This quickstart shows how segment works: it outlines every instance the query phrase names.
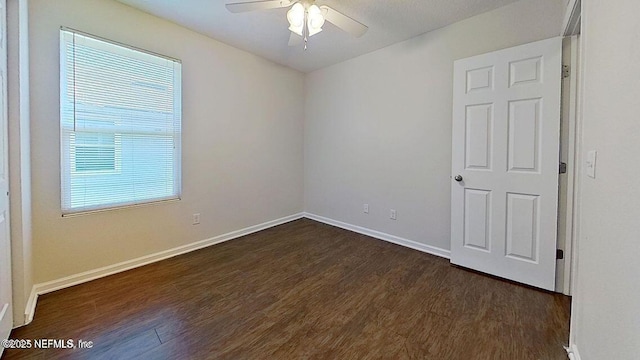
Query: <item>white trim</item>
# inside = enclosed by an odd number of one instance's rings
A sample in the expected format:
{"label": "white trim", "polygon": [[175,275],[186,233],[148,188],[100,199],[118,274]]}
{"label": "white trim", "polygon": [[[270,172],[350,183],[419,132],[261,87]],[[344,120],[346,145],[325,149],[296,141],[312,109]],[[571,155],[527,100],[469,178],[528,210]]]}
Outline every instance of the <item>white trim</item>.
{"label": "white trim", "polygon": [[[580,297],[578,286],[579,272],[579,251],[582,227],[582,212],[581,208],[582,204],[582,193],[583,163],[582,155],[583,151],[583,97],[585,86],[585,72],[587,67],[586,48],[588,46],[584,32],[581,30],[581,34],[577,37],[578,45],[579,66],[577,79],[578,83],[576,113],[576,140],[575,179],[573,212],[573,228],[571,270],[571,304],[570,321],[569,344],[575,344],[576,338],[576,328],[581,309],[577,302]],[[586,29],[585,25],[588,20],[588,13],[582,19],[581,26]]]}
{"label": "white trim", "polygon": [[450,251],[448,250],[428,245],[411,240],[385,233],[354,225],[313,214],[309,213],[304,213],[304,217],[313,220],[365,235],[399,245],[430,254],[448,259],[450,259]]}
{"label": "white trim", "polygon": [[565,12],[565,16],[563,21],[562,32],[563,36],[569,36],[576,35],[580,32],[581,14],[581,0],[569,0]]}
{"label": "white trim", "polygon": [[32,288],[31,292],[26,304],[25,309],[24,320],[23,324],[22,324],[18,326],[23,326],[29,324],[33,319],[35,314],[35,310],[37,302],[38,294],[36,291],[36,287],[35,284]]}
{"label": "white trim", "polygon": [[566,211],[565,228],[560,230],[564,232],[565,243],[564,254],[563,286],[562,293],[569,296],[572,296],[572,269],[574,249],[574,237],[575,221],[574,212],[576,212],[578,192],[579,170],[580,165],[579,146],[578,100],[579,94],[578,82],[580,65],[579,62],[579,46],[578,35],[570,36],[570,51],[571,55],[569,87],[566,91],[568,91],[569,109],[569,115],[567,120],[569,124],[568,140],[566,144],[568,151],[567,157],[568,167],[567,171],[566,206]]}
{"label": "white trim", "polygon": [[153,263],[224,242],[231,240],[292,221],[305,217],[303,212],[293,215],[270,221],[203,240],[130,260],[84,272],[44,283],[35,284],[32,289],[25,311],[25,326],[33,320],[38,296],[51,292],[83,283]]}
{"label": "white trim", "polygon": [[568,354],[568,358],[571,360],[581,360],[581,359],[577,346],[574,344],[567,348],[565,348]]}
{"label": "white trim", "polygon": [[3,319],[9,307],[9,306],[8,302],[7,304],[3,304],[5,305],[3,306],[1,311],[0,312],[0,319]]}

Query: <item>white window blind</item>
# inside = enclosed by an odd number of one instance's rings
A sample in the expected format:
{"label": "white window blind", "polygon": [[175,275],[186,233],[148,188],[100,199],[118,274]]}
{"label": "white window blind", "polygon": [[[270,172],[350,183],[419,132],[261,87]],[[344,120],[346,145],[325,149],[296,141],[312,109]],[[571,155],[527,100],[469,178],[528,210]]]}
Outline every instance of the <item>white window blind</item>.
{"label": "white window blind", "polygon": [[181,65],[178,61],[120,45],[67,29],[60,29],[60,110],[62,213],[67,214],[179,198],[181,185]]}

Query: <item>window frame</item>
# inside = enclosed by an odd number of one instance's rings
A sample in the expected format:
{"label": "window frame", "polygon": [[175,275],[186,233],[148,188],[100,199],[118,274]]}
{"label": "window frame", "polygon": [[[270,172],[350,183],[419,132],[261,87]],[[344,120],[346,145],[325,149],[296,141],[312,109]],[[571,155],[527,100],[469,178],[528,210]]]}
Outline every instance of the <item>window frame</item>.
{"label": "window frame", "polygon": [[[108,39],[67,27],[61,26],[59,30],[60,38],[60,67],[59,71],[60,79],[60,117],[59,121],[60,129],[60,142],[61,200],[60,208],[63,217],[79,215],[90,213],[108,211],[137,206],[144,206],[167,202],[180,201],[182,196],[182,62],[178,59]],[[116,175],[122,173],[122,139],[123,133],[115,132],[106,132],[114,135],[114,163],[115,169],[76,171],[76,152],[71,150],[76,147],[75,134],[85,132],[65,129],[63,117],[63,102],[67,100],[67,90],[63,88],[69,85],[66,80],[67,50],[63,48],[63,39],[64,33],[81,36],[104,43],[106,50],[114,54],[118,54],[119,49],[134,51],[126,55],[133,55],[137,52],[147,56],[152,56],[162,60],[172,62],[179,67],[177,72],[174,68],[172,85],[174,93],[173,111],[174,119],[178,130],[173,132],[173,173],[171,180],[174,189],[172,195],[138,200],[108,203],[97,205],[71,207],[65,208],[65,196],[70,197],[65,191],[70,191],[71,177],[87,177],[105,175]],[[65,160],[69,171],[65,173],[64,168]],[[67,143],[62,139],[65,135]]]}

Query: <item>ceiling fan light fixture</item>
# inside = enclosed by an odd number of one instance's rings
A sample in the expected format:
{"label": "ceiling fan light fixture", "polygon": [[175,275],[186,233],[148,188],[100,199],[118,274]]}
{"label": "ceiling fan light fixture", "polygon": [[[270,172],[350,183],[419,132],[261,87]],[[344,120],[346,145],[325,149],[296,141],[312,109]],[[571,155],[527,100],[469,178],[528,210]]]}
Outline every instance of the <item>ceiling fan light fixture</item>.
{"label": "ceiling fan light fixture", "polygon": [[318,6],[314,4],[309,7],[307,11],[308,16],[307,25],[310,37],[322,31],[322,27],[324,24],[325,20],[321,10]]}
{"label": "ceiling fan light fixture", "polygon": [[298,3],[294,4],[291,8],[287,13],[287,19],[290,25],[289,30],[302,36],[305,19],[305,10],[304,5],[298,2]]}
{"label": "ceiling fan light fixture", "polygon": [[290,25],[289,30],[291,31],[289,43],[289,46],[299,45],[300,37],[304,42],[306,50],[309,37],[322,31],[322,28],[326,20],[338,28],[348,33],[357,38],[363,36],[368,30],[367,26],[352,18],[326,5],[316,6],[316,0],[244,0],[244,1],[226,4],[226,8],[233,13],[238,13],[259,10],[289,8],[287,12],[287,19]]}

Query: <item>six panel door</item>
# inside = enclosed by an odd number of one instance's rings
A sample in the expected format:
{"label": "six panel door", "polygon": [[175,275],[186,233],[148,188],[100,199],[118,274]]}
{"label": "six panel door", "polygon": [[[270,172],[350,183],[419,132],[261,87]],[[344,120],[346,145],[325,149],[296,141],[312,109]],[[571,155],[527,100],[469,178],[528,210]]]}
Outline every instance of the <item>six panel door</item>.
{"label": "six panel door", "polygon": [[455,61],[454,66],[454,84],[452,157],[452,226],[451,263],[549,290],[554,290],[557,217],[561,78],[561,38],[554,38]]}

